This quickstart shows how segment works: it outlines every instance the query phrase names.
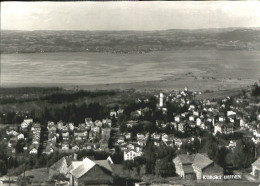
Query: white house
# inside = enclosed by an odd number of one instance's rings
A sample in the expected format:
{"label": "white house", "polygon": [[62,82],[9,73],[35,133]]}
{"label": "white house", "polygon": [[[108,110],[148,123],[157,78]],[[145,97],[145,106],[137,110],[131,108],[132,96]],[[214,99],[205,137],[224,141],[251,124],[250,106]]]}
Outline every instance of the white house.
{"label": "white house", "polygon": [[214,127],[214,134],[215,136],[218,132],[221,133],[222,133],[222,128],[223,124],[216,124]]}
{"label": "white house", "polygon": [[33,119],[29,118],[28,119],[24,119],[24,122],[29,123],[27,124],[33,123]]}
{"label": "white house", "polygon": [[128,144],[127,147],[129,149],[134,150],[135,148],[136,147],[132,144]]}
{"label": "white house", "polygon": [[194,105],[190,105],[188,110],[194,110],[195,108],[195,106]]}
{"label": "white house", "polygon": [[134,160],[134,158],[142,155],[142,152],[136,152],[133,150],[129,150],[131,151],[124,151],[124,161],[130,160]]}
{"label": "white house", "polygon": [[69,126],[69,130],[74,131],[74,127],[75,129],[74,124],[75,123],[69,123],[68,128]]}
{"label": "white house", "polygon": [[224,116],[219,116],[219,122],[224,122],[225,120]]}
{"label": "white house", "polygon": [[113,115],[115,117],[117,117],[117,112],[113,111],[110,112],[110,116],[112,119]]}
{"label": "white house", "polygon": [[229,118],[229,121],[232,123],[234,123],[234,119],[233,118]]}
{"label": "white house", "polygon": [[162,141],[166,142],[167,140],[168,142],[169,136],[167,134],[163,134],[162,137]]}
{"label": "white house", "polygon": [[36,140],[35,140],[31,143],[34,145],[39,145],[39,142]]}
{"label": "white house", "polygon": [[202,119],[198,118],[196,120],[196,125],[199,126],[201,125],[201,120]]}
{"label": "white house", "polygon": [[125,137],[127,140],[131,139],[131,133],[127,133],[126,132]]}
{"label": "white house", "polygon": [[24,133],[23,135],[22,133],[18,135],[17,138],[18,140],[23,139],[24,139]]}
{"label": "white house", "polygon": [[160,134],[154,133],[153,132],[152,136],[154,140],[159,140],[161,136]]}
{"label": "white house", "polygon": [[239,124],[240,122],[240,127],[245,127],[245,124],[243,119],[240,119]]}
{"label": "white house", "polygon": [[145,138],[144,134],[138,133],[137,134],[137,140],[144,140]]}
{"label": "white house", "polygon": [[175,116],[174,119],[175,122],[180,122],[180,116]]}
{"label": "white house", "polygon": [[236,112],[232,111],[227,111],[227,115],[228,117],[234,115],[236,115]]}
{"label": "white house", "polygon": [[7,129],[6,133],[7,135],[11,135],[15,136],[18,135],[18,132],[14,131],[16,130],[12,130],[8,131]]}
{"label": "white house", "polygon": [[194,116],[189,116],[189,121],[194,121]]}
{"label": "white house", "polygon": [[193,116],[197,116],[198,117],[199,116],[199,112],[197,111],[193,111]]}
{"label": "white house", "polygon": [[257,120],[259,120],[260,122],[260,114],[257,115]]}
{"label": "white house", "polygon": [[28,128],[29,124],[30,123],[24,122],[21,123],[21,128],[24,129]]}
{"label": "white house", "polygon": [[260,130],[253,130],[253,134],[256,138],[260,138]]}
{"label": "white house", "polygon": [[35,148],[32,148],[29,153],[30,154],[37,154],[38,152],[39,151]]}

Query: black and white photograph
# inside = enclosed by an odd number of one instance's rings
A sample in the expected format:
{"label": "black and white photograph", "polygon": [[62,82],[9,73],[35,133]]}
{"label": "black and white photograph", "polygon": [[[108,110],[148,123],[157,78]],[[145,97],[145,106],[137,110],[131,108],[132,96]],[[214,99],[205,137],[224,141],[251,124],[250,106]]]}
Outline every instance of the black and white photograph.
{"label": "black and white photograph", "polygon": [[260,1],[1,1],[0,47],[0,186],[82,186],[86,185],[145,186],[260,186]]}

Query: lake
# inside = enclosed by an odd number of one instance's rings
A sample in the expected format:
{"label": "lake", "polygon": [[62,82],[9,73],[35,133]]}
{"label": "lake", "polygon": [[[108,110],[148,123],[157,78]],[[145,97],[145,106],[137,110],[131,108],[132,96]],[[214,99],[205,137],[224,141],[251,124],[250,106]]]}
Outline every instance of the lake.
{"label": "lake", "polygon": [[[155,52],[144,54],[122,54],[100,53],[41,53],[19,54],[1,54],[1,82],[2,86],[55,86],[78,85],[91,85],[104,84],[127,83],[162,80],[170,77],[179,77],[190,76],[194,84],[199,79],[213,78],[222,81],[221,79],[237,79],[239,78],[254,81],[260,79],[260,51],[228,51],[206,50],[180,50],[176,51]],[[178,82],[178,78],[174,79]]]}

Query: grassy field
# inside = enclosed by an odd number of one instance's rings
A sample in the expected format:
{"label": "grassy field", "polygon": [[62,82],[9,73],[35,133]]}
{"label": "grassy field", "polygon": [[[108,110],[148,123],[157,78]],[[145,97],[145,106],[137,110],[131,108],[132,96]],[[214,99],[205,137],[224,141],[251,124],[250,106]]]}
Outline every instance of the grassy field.
{"label": "grassy field", "polygon": [[[26,171],[25,170],[25,175],[26,177],[30,177],[32,182],[43,183],[47,181],[48,181],[48,169],[46,168],[40,168],[38,169],[33,169]],[[23,177],[23,174],[22,175]]]}

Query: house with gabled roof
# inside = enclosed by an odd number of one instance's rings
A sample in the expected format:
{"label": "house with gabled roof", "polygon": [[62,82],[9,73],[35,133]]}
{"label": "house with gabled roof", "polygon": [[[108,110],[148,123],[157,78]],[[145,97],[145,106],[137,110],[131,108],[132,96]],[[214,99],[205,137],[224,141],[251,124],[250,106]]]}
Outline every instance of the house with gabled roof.
{"label": "house with gabled roof", "polygon": [[49,168],[49,179],[50,179],[55,175],[57,175],[62,174],[66,176],[68,174],[69,170],[69,168],[68,168],[72,163],[73,158],[69,156],[65,156],[63,157],[55,163]]}
{"label": "house with gabled roof", "polygon": [[77,162],[77,161],[72,163],[71,169],[69,173],[70,175],[70,185],[74,186],[83,185],[98,185],[111,184],[113,183],[112,170],[112,169],[108,161],[109,160],[90,160],[89,158],[85,158],[83,161]]}
{"label": "house with gabled roof", "polygon": [[203,154],[197,153],[194,158],[192,166],[196,176],[196,179],[203,179],[203,176],[213,175],[216,176],[223,176],[223,168],[216,164],[211,160],[210,160],[206,154]]}
{"label": "house with gabled roof", "polygon": [[174,166],[175,164],[176,174],[177,174],[184,179],[193,179],[195,175],[193,169],[192,165],[194,157],[194,155],[183,154],[181,154],[176,157],[176,158],[173,159]]}
{"label": "house with gabled roof", "polygon": [[173,163],[175,164],[176,172],[178,175],[184,179],[188,179],[186,178],[192,179],[196,178],[197,179],[203,179],[203,176],[211,175],[218,176],[223,176],[223,168],[216,164],[211,160],[210,160],[206,154],[202,154],[199,153],[190,155],[186,154],[181,154],[177,156],[177,157],[173,159]]}

